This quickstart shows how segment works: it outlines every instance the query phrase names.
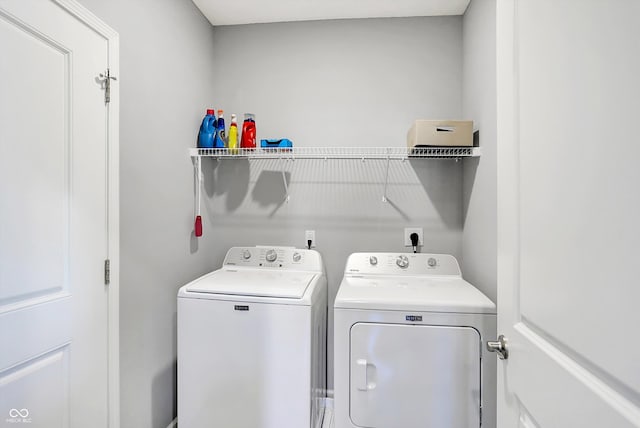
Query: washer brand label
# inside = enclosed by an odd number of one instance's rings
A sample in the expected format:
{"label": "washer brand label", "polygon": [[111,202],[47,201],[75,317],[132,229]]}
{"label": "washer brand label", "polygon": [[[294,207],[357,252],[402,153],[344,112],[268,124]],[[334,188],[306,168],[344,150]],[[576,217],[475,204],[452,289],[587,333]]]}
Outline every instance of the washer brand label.
{"label": "washer brand label", "polygon": [[422,316],[420,315],[406,315],[405,319],[407,320],[405,321],[411,321],[413,322],[418,321],[422,321]]}
{"label": "washer brand label", "polygon": [[235,305],[234,308],[234,310],[241,311],[249,311],[249,306],[247,305]]}

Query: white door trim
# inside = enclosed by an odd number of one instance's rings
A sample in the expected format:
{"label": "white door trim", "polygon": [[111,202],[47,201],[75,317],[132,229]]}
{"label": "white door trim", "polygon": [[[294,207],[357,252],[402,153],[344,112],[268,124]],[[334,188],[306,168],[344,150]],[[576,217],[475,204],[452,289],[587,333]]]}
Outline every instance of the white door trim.
{"label": "white door trim", "polygon": [[[107,254],[110,261],[110,280],[108,302],[108,400],[108,428],[119,428],[120,424],[119,339],[119,197],[119,86],[118,81],[111,81],[111,99],[107,107],[107,115],[108,125],[106,162],[107,160],[107,219],[108,243]],[[118,33],[83,6],[74,0],[53,0],[72,15],[102,36],[108,44],[108,62],[111,75],[119,78],[119,37]]]}

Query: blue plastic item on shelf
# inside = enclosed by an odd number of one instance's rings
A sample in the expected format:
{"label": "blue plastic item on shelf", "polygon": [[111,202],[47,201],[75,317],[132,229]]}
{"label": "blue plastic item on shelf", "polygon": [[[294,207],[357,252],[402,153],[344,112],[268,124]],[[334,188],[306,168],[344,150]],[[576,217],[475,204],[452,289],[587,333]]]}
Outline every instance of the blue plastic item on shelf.
{"label": "blue plastic item on shelf", "polygon": [[216,134],[214,138],[214,148],[223,148],[227,147],[226,133],[223,112],[223,110],[218,110],[218,115],[216,125]]}
{"label": "blue plastic item on shelf", "polygon": [[292,148],[293,144],[291,140],[284,138],[286,139],[261,139],[260,144],[261,148],[272,148],[277,149],[288,148]]}
{"label": "blue plastic item on shelf", "polygon": [[197,148],[213,148],[216,131],[216,125],[215,110],[209,109],[208,108],[207,113],[203,119],[198,135]]}

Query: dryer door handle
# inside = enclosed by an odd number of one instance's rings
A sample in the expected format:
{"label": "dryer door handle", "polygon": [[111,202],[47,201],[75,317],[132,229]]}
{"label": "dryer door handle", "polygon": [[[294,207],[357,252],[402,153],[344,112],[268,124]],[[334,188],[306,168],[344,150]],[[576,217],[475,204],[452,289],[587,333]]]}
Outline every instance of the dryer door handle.
{"label": "dryer door handle", "polygon": [[363,391],[368,391],[367,372],[367,359],[356,359],[356,369],[354,375],[354,383],[358,390]]}

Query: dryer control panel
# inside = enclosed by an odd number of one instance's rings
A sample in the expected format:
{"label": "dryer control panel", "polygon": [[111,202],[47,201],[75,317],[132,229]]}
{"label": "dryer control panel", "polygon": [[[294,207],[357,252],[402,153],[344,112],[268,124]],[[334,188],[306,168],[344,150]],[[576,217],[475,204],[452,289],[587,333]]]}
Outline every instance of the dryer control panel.
{"label": "dryer control panel", "polygon": [[354,253],[349,256],[345,269],[345,274],[367,274],[398,275],[419,276],[423,275],[436,276],[452,276],[461,277],[461,272],[456,258],[450,255],[442,254],[412,253]]}
{"label": "dryer control panel", "polygon": [[292,247],[264,246],[258,246],[254,247],[232,247],[227,253],[223,264],[227,265],[277,269],[290,270],[319,271],[323,271],[323,263],[320,255],[317,251]]}

